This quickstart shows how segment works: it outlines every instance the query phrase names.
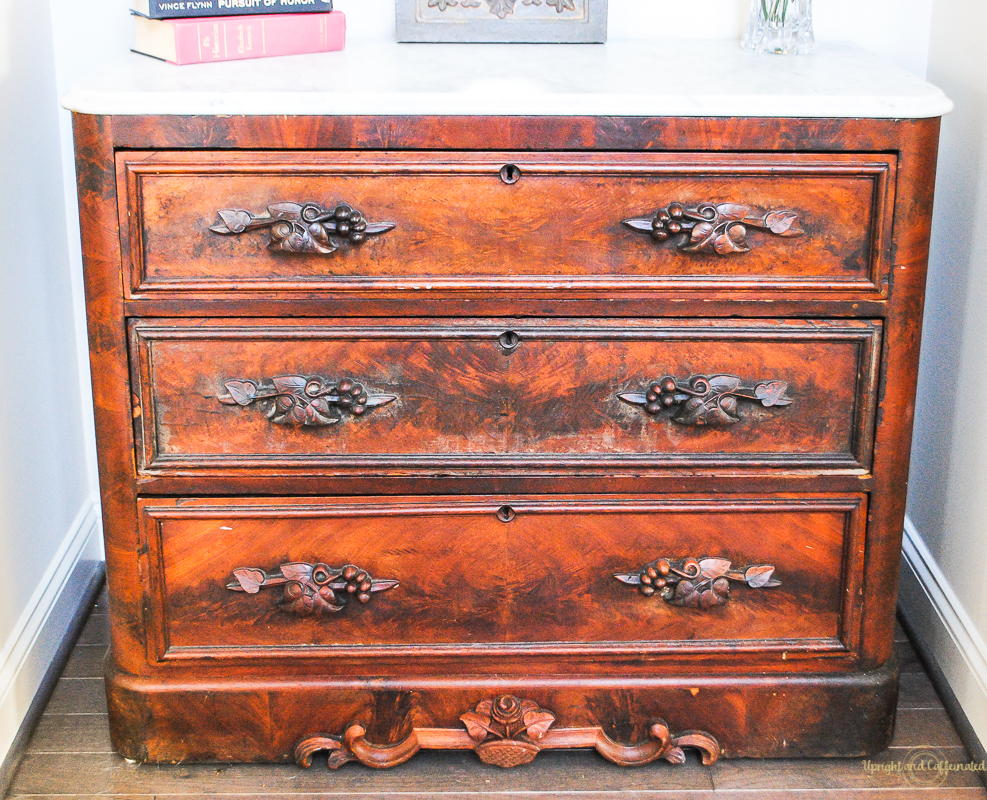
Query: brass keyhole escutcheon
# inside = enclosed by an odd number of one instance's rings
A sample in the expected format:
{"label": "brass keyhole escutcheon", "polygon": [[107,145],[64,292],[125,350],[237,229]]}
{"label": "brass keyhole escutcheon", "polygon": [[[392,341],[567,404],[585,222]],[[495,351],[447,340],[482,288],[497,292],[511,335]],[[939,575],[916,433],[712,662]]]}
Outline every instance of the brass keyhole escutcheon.
{"label": "brass keyhole escutcheon", "polygon": [[507,331],[498,336],[498,344],[507,353],[514,351],[521,344],[521,337],[515,331]]}
{"label": "brass keyhole escutcheon", "polygon": [[499,520],[505,523],[512,521],[515,517],[516,513],[514,509],[508,505],[505,505],[498,509],[496,516]]}
{"label": "brass keyhole escutcheon", "polygon": [[506,184],[510,185],[515,183],[521,178],[521,171],[515,164],[505,164],[500,170],[500,176],[502,181]]}

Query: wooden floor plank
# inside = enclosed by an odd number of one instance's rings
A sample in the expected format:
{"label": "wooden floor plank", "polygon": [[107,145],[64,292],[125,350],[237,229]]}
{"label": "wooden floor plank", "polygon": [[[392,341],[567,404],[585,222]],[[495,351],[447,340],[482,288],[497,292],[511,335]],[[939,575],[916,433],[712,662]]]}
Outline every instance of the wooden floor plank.
{"label": "wooden floor plank", "polygon": [[907,673],[900,676],[899,689],[898,709],[916,709],[943,708],[943,705],[926,673]]}
{"label": "wooden floor plank", "polygon": [[27,748],[27,753],[113,753],[109,732],[108,719],[107,714],[74,714],[68,715],[44,714]]}
{"label": "wooden floor plank", "polygon": [[924,673],[925,669],[910,642],[895,642],[895,652],[900,661],[902,674],[915,673]]}
{"label": "wooden floor plank", "polygon": [[46,713],[53,714],[78,714],[107,713],[107,704],[105,692],[105,684],[101,678],[66,678],[62,677],[58,682],[46,709]]}
{"label": "wooden floor plank", "polygon": [[103,674],[103,663],[107,648],[103,643],[95,645],[77,645],[71,655],[62,674],[62,677],[102,678]]}
{"label": "wooden floor plank", "polygon": [[899,709],[896,720],[895,733],[891,743],[891,748],[910,748],[925,746],[963,748],[963,744],[945,709]]}
{"label": "wooden floor plank", "polygon": [[94,645],[98,644],[109,645],[109,617],[105,614],[92,614],[87,621],[77,641],[77,644],[88,645]]}
{"label": "wooden floor plank", "polygon": [[132,765],[114,755],[27,754],[11,788],[14,795],[49,793],[138,794],[234,793],[239,796],[263,793],[319,793],[331,787],[333,792],[416,792],[420,793],[456,791],[476,794],[488,792],[553,792],[579,790],[653,792],[657,789],[679,794],[684,790],[713,790],[709,769],[694,760],[684,766],[654,765],[640,769],[627,769],[616,766],[589,752],[544,753],[535,764],[509,771],[484,764],[471,753],[422,752],[406,764],[381,772],[354,764],[333,773],[320,763],[305,771],[292,765]]}
{"label": "wooden floor plank", "polygon": [[[912,785],[902,771],[891,771],[893,764],[907,760],[907,751],[887,750],[870,759],[830,759],[722,760],[712,767],[713,784],[717,790],[750,788],[786,790],[883,789],[909,789]],[[967,787],[984,788],[975,772],[948,772],[944,786],[948,788]],[[938,748],[949,763],[964,764],[969,760],[965,748]]]}
{"label": "wooden floor plank", "polygon": [[472,753],[423,752],[399,768],[382,772],[351,764],[334,773],[326,769],[324,760],[307,771],[288,765],[133,765],[111,752],[102,673],[108,630],[105,592],[99,599],[31,742],[8,797],[20,800],[92,800],[109,797],[118,800],[206,800],[210,798],[372,800],[471,800],[486,795],[499,800],[642,800],[665,797],[677,800],[987,800],[987,793],[976,772],[950,772],[945,787],[913,785],[887,765],[904,762],[916,747],[935,746],[951,764],[965,764],[969,758],[927,675],[900,627],[896,628],[896,650],[905,670],[901,677],[898,720],[892,747],[869,761],[881,769],[867,769],[863,759],[723,760],[712,768],[703,767],[693,755],[684,767],[659,764],[639,769],[618,768],[591,752],[543,753],[532,765],[509,771],[482,764]]}

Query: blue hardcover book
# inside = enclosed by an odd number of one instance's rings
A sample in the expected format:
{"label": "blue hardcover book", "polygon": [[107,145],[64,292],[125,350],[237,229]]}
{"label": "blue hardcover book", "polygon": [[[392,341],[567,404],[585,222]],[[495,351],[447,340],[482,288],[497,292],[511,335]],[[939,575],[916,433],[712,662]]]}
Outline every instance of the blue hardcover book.
{"label": "blue hardcover book", "polygon": [[316,12],[324,13],[332,10],[332,0],[132,0],[132,13],[151,19],[163,19],[258,14],[274,14]]}

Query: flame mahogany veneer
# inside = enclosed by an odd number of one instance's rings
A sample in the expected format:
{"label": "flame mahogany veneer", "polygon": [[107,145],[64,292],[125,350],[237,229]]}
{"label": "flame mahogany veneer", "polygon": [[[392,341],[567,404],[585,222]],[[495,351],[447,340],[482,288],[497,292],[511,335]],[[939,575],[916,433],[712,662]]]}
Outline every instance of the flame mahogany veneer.
{"label": "flame mahogany veneer", "polygon": [[472,749],[486,762],[514,767],[556,748],[592,748],[616,764],[682,763],[690,749],[702,757],[859,756],[885,748],[893,727],[898,672],[890,660],[939,120],[364,117],[106,117],[76,114],[74,119],[112,629],[107,684],[113,745],[137,761],[289,761],[393,767],[425,749]]}

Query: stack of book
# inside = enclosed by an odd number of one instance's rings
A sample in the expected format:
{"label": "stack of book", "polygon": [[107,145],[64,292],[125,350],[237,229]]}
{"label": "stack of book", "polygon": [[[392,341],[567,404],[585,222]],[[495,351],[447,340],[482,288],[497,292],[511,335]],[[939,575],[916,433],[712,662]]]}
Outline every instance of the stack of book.
{"label": "stack of book", "polygon": [[342,50],[345,42],[345,19],[342,13],[332,10],[332,0],[133,0],[132,6],[136,27],[134,51],[177,64],[186,64]]}

